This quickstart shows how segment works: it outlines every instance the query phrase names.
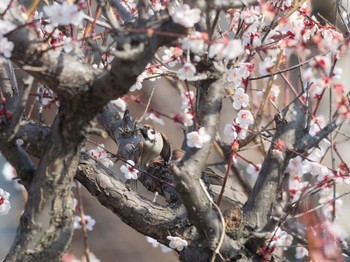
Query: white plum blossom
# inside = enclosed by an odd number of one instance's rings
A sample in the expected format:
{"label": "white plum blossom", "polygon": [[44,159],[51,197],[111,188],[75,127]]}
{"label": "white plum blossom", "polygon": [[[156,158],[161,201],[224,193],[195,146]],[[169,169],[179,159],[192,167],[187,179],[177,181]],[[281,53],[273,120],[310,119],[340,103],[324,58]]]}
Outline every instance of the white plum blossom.
{"label": "white plum blossom", "polygon": [[306,188],[308,184],[307,180],[303,182],[300,178],[299,176],[290,176],[289,182],[288,187],[289,185],[289,192],[292,203],[298,201],[302,193]]}
{"label": "white plum blossom", "polygon": [[179,237],[167,236],[167,238],[170,242],[169,244],[170,248],[175,249],[178,251],[182,251],[184,248],[188,246],[188,242],[185,240]]}
{"label": "white plum blossom", "polygon": [[179,79],[184,80],[192,80],[194,77],[196,73],[196,68],[191,62],[187,62],[178,70],[177,74],[179,78]]}
{"label": "white plum blossom", "polygon": [[165,245],[161,244],[160,245],[160,246],[162,253],[168,253],[172,251],[173,250]]}
{"label": "white plum blossom", "polygon": [[206,132],[205,127],[201,127],[198,131],[194,131],[187,134],[187,146],[190,147],[201,148],[205,142],[206,143],[209,142],[211,137]]}
{"label": "white plum blossom", "polygon": [[146,241],[152,245],[152,247],[156,248],[157,246],[158,248],[159,242],[157,240],[148,236],[146,236]]}
{"label": "white plum blossom", "polygon": [[259,175],[260,171],[262,165],[260,164],[255,165],[251,164],[249,164],[246,169],[247,172],[253,179],[257,179],[258,175]]}
{"label": "white plum blossom", "polygon": [[259,26],[254,24],[250,26],[246,32],[245,31],[242,37],[243,45],[246,47],[252,46],[254,48],[261,46],[262,42],[260,33],[259,32]]}
{"label": "white plum blossom", "polygon": [[234,109],[238,110],[242,108],[243,107],[247,107],[249,104],[249,97],[245,92],[243,88],[237,88],[234,94],[233,99],[233,105]]}
{"label": "white plum blossom", "polygon": [[282,230],[281,229],[280,227],[277,227],[273,234],[272,240],[270,244],[271,246],[282,247],[287,247],[291,245],[293,240],[293,236]]}
{"label": "white plum blossom", "polygon": [[142,84],[144,80],[144,78],[145,78],[143,74],[142,74],[138,76],[135,83],[128,89],[130,90],[128,91],[133,92],[137,90],[141,90],[142,88]]}
{"label": "white plum blossom", "polygon": [[147,64],[144,71],[141,75],[142,75],[143,79],[147,79],[149,81],[155,81],[160,78],[163,73],[163,71],[164,67],[155,66],[155,65],[148,63],[150,64]]}
{"label": "white plum blossom", "polygon": [[117,107],[117,109],[121,111],[122,112],[124,112],[126,109],[126,105],[127,107],[125,100],[123,98],[119,98],[115,100],[112,100],[111,103]]}
{"label": "white plum blossom", "polygon": [[210,46],[209,48],[208,55],[209,58],[213,58],[215,57],[218,59],[228,59],[228,60],[237,58],[238,57],[244,53],[244,48],[241,40],[235,39],[233,39],[228,40],[222,40],[218,41]]}
{"label": "white plum blossom", "polygon": [[63,48],[64,52],[69,53],[73,51],[76,45],[76,43],[71,37],[67,37],[64,39],[64,43]]}
{"label": "white plum blossom", "polygon": [[289,163],[287,167],[287,172],[289,172],[290,176],[298,176],[300,179],[304,173],[308,172],[309,168],[309,162],[308,160],[304,160],[299,156],[293,157],[295,158],[290,159]]}
{"label": "white plum blossom", "polygon": [[271,68],[275,65],[276,59],[270,56],[266,56],[264,60],[259,63],[259,74],[261,75],[265,75],[270,73]]}
{"label": "white plum blossom", "polygon": [[234,124],[226,124],[224,128],[224,135],[229,137],[232,140],[230,141],[236,140],[236,139],[238,135]]}
{"label": "white plum blossom", "polygon": [[324,139],[322,139],[317,146],[318,147],[309,150],[308,153],[310,153],[308,157],[309,160],[314,161],[316,162],[321,160],[324,155],[326,154],[327,150],[330,146],[331,145],[330,141],[326,138]]}
{"label": "white plum blossom", "polygon": [[0,216],[3,215],[7,215],[11,207],[9,199],[10,195],[9,193],[0,188]]}
{"label": "white plum blossom", "polygon": [[205,40],[208,36],[203,33],[196,31],[190,35],[180,40],[182,47],[183,50],[189,50],[189,51],[194,53],[200,55],[204,54],[206,51],[208,46],[205,41]]}
{"label": "white plum blossom", "polygon": [[[95,226],[96,221],[88,215],[84,215],[83,219],[84,219],[85,226],[87,230],[92,231],[93,229],[94,224]],[[81,229],[82,227],[82,221],[80,216],[74,216],[74,229]]]}
{"label": "white plum blossom", "polygon": [[326,229],[334,238],[338,239],[342,242],[346,242],[348,235],[347,231],[343,228],[343,226],[337,223],[329,221],[325,221]]}
{"label": "white plum blossom", "polygon": [[50,6],[44,6],[43,9],[46,15],[48,16],[50,20],[55,26],[60,25],[67,25],[72,24],[78,26],[79,24],[83,19],[84,15],[82,11],[78,9],[78,6],[73,4],[69,4],[68,2],[63,2],[61,5],[56,3]]}
{"label": "white plum blossom", "polygon": [[147,236],[146,237],[147,242],[151,244],[153,246],[151,247],[158,248],[156,247],[160,246],[161,250],[163,253],[167,253],[173,250],[168,247],[158,242],[157,240]]}
{"label": "white plum blossom", "polygon": [[177,47],[170,47],[169,49],[165,49],[164,51],[165,55],[162,56],[162,61],[163,63],[168,65],[169,67],[173,67],[178,64],[180,60],[180,56],[182,55],[183,51],[181,48]]}
{"label": "white plum blossom", "polygon": [[1,0],[0,3],[0,12],[3,13],[8,7],[11,1],[12,0]]}
{"label": "white plum blossom", "polygon": [[320,198],[318,203],[323,205],[322,210],[323,215],[330,221],[332,220],[333,216],[333,210],[335,205],[335,212],[334,210],[335,218],[337,218],[341,217],[343,209],[343,200],[339,198],[337,193],[335,197],[337,198],[334,202],[334,199],[333,194],[326,194]]}
{"label": "white plum blossom", "polygon": [[126,165],[122,165],[120,168],[120,170],[124,175],[126,179],[132,179],[137,180],[138,178],[138,173],[139,171],[133,166],[135,166],[135,162],[132,160],[127,160],[127,161]]}
{"label": "white plum blossom", "polygon": [[309,130],[309,134],[312,136],[316,135],[321,129],[322,128],[325,126],[326,122],[325,117],[322,115],[315,117],[311,120]]}
{"label": "white plum blossom", "polygon": [[333,173],[325,166],[321,164],[314,162],[310,162],[309,164],[310,166],[309,171],[313,176],[317,176],[317,180],[321,182],[333,177]]}
{"label": "white plum blossom", "polygon": [[303,259],[303,258],[308,256],[309,254],[308,250],[305,247],[298,245],[296,248],[295,258],[298,259]]}
{"label": "white plum blossom", "polygon": [[55,26],[51,24],[48,24],[44,26],[44,30],[47,35],[51,35],[52,37],[52,38],[56,39],[60,37],[60,32]]}
{"label": "white plum blossom", "polygon": [[173,117],[174,121],[182,124],[185,126],[191,126],[193,123],[194,114],[191,112],[186,108],[181,111],[174,116]]}
{"label": "white plum blossom", "polygon": [[145,120],[150,120],[154,123],[161,125],[165,125],[165,124],[164,120],[160,117],[160,114],[154,111],[150,112],[149,112],[147,116],[146,115]]}
{"label": "white plum blossom", "polygon": [[0,54],[4,56],[6,58],[10,58],[12,55],[12,53],[14,46],[13,42],[9,41],[7,38],[0,35]]}
{"label": "white plum blossom", "polygon": [[[155,12],[160,12],[158,11],[163,10],[167,7],[160,1],[156,1],[158,0],[154,1],[151,1],[150,4],[151,4],[148,9],[148,14],[151,16],[155,15]],[[129,7],[128,8],[129,10]]]}
{"label": "white plum blossom", "polygon": [[242,86],[243,82],[242,84],[243,79],[245,79],[249,77],[250,73],[247,66],[243,65],[241,65],[237,67],[233,67],[227,71],[227,81],[229,82],[233,82],[234,88],[236,88]]}
{"label": "white plum blossom", "polygon": [[278,85],[273,84],[271,88],[269,96],[270,100],[274,101],[275,102],[278,97],[280,93],[280,86]]}
{"label": "white plum blossom", "polygon": [[8,33],[16,28],[16,25],[7,20],[0,20],[0,35],[4,35]]}
{"label": "white plum blossom", "polygon": [[241,19],[247,24],[252,24],[257,23],[260,17],[261,16],[259,11],[252,7],[250,8],[244,9],[241,13]]}
{"label": "white plum blossom", "polygon": [[201,13],[200,9],[196,8],[191,9],[189,5],[185,4],[181,4],[181,5],[175,8],[170,10],[170,14],[174,23],[177,23],[187,28],[193,27],[200,19],[201,18],[200,13]]}
{"label": "white plum blossom", "polygon": [[243,128],[247,128],[250,125],[254,123],[254,119],[252,113],[248,110],[240,110],[237,114],[236,123]]}

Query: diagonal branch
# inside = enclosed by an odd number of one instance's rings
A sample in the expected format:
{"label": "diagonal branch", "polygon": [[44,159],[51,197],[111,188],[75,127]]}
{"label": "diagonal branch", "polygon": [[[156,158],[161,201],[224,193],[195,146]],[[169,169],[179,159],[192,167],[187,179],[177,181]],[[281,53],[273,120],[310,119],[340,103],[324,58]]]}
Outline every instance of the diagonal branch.
{"label": "diagonal branch", "polygon": [[[194,224],[202,237],[203,245],[207,252],[197,249],[197,252],[202,252],[201,259],[208,260],[212,254],[208,254],[208,247],[212,252],[218,246],[220,237],[223,230],[219,215],[213,208],[208,198],[206,193],[200,184],[201,174],[205,167],[207,159],[211,151],[219,120],[219,115],[222,104],[224,81],[225,77],[221,77],[220,79],[214,82],[205,83],[201,88],[208,91],[203,91],[204,96],[200,104],[203,106],[200,112],[201,125],[205,127],[206,131],[211,137],[210,141],[204,144],[202,148],[198,149],[189,149],[183,159],[178,166],[173,166],[173,170],[174,174],[178,193],[188,212],[189,221]],[[225,235],[220,252],[225,258],[232,258],[236,256],[235,248],[237,246],[232,239],[230,239]]]}
{"label": "diagonal branch", "polygon": [[293,153],[289,149],[294,148],[298,148],[302,138],[306,135],[307,117],[306,111],[307,107],[302,105],[297,99],[292,105],[286,108],[283,112],[283,120],[278,114],[276,117],[276,132],[274,136],[269,150],[262,165],[258,178],[248,199],[243,209],[244,215],[244,222],[247,227],[255,231],[264,230],[271,230],[269,223],[272,209],[277,197],[283,174],[288,164],[289,160],[293,157]]}
{"label": "diagonal branch", "polygon": [[82,153],[79,166],[76,175],[76,179],[86,187],[88,191],[98,199],[101,204],[117,215],[127,224],[142,234],[152,237],[163,243],[167,243],[166,237],[170,234],[183,234],[185,229],[189,227],[186,212],[182,206],[175,209],[168,207],[163,207],[144,198],[134,191],[127,189],[124,183],[114,177],[114,173],[97,161],[88,156],[86,153]]}

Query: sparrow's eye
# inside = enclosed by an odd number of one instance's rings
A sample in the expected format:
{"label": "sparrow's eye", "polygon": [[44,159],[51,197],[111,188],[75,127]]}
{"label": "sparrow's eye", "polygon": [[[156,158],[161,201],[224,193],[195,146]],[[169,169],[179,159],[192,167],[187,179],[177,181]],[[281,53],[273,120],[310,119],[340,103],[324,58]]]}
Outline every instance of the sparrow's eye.
{"label": "sparrow's eye", "polygon": [[150,133],[154,135],[155,135],[155,130],[150,130]]}

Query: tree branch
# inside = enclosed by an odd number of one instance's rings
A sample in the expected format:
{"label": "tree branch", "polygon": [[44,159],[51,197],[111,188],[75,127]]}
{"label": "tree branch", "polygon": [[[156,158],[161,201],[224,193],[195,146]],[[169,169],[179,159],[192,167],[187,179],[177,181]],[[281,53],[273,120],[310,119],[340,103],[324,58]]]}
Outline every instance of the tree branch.
{"label": "tree branch", "polygon": [[[188,212],[189,221],[194,224],[202,237],[203,243],[200,243],[204,249],[199,248],[199,242],[196,248],[198,253],[202,252],[202,254],[187,254],[187,258],[189,257],[205,260],[209,260],[211,255],[208,251],[213,251],[217,247],[222,230],[226,230],[222,226],[218,213],[214,210],[206,193],[200,185],[201,174],[205,167],[207,159],[211,151],[219,120],[219,115],[222,104],[224,80],[226,78],[223,76],[218,80],[208,84],[207,93],[200,103],[203,107],[200,112],[201,124],[206,130],[211,137],[210,141],[204,144],[202,148],[198,149],[189,149],[181,161],[178,166],[173,166],[173,170],[175,177],[177,191]],[[225,235],[225,237],[220,252],[225,258],[233,259],[236,255],[237,244]],[[205,86],[201,87],[206,90]]]}
{"label": "tree branch", "polygon": [[175,209],[168,207],[163,207],[144,198],[134,191],[128,189],[123,182],[115,178],[113,173],[107,168],[97,161],[93,159],[85,153],[82,153],[80,163],[76,175],[76,179],[86,187],[90,193],[98,199],[101,204],[117,215],[127,224],[142,234],[152,237],[163,243],[167,243],[166,237],[170,234],[184,234],[185,229],[189,228],[186,211],[184,210],[183,206]]}
{"label": "tree branch", "polygon": [[306,133],[307,119],[307,107],[302,105],[297,99],[293,104],[286,108],[282,113],[283,120],[278,114],[276,117],[276,132],[272,140],[271,145],[262,165],[258,178],[248,199],[243,209],[244,215],[244,222],[247,227],[253,230],[264,230],[268,231],[272,229],[269,223],[272,209],[278,193],[284,171],[294,154],[289,149],[299,148],[299,144]]}

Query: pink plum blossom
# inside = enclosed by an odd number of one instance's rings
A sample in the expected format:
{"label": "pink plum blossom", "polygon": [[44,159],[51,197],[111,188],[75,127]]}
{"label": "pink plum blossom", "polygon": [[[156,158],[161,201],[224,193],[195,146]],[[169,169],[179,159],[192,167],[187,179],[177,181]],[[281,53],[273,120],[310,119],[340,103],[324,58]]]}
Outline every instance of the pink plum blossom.
{"label": "pink plum blossom", "polygon": [[206,132],[205,128],[203,127],[201,127],[198,131],[194,131],[187,134],[187,145],[190,147],[200,148],[204,145],[202,144],[209,142],[211,137]]}
{"label": "pink plum blossom", "polygon": [[90,156],[98,160],[106,167],[112,166],[115,164],[109,159],[109,155],[107,152],[104,148],[105,147],[104,144],[99,144],[99,146],[95,149],[93,149],[89,150],[89,152]]}
{"label": "pink plum blossom", "polygon": [[0,216],[3,215],[7,215],[11,207],[9,199],[10,195],[9,193],[0,188]]}

